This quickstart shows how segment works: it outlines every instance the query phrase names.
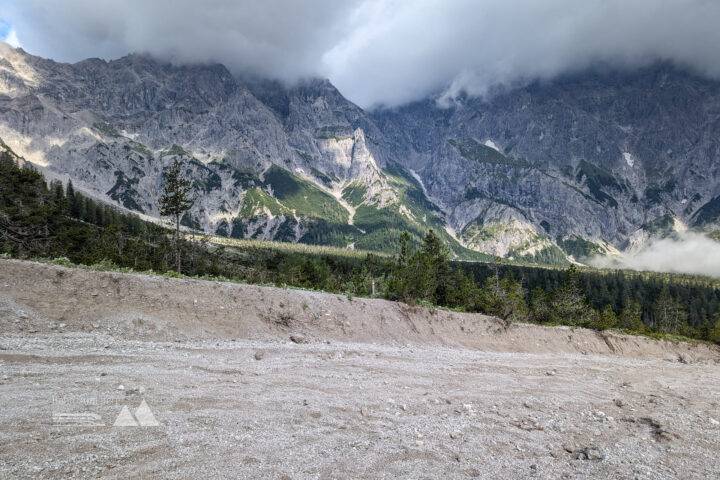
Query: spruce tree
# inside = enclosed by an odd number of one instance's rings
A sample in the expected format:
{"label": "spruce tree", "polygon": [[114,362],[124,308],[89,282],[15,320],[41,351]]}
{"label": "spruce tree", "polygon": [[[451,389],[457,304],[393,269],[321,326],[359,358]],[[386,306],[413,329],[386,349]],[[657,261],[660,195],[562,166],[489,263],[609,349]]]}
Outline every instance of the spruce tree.
{"label": "spruce tree", "polygon": [[175,225],[174,241],[175,247],[177,273],[181,273],[180,227],[180,219],[183,213],[190,209],[194,201],[189,195],[191,188],[190,181],[183,177],[180,164],[177,158],[165,173],[165,181],[162,193],[159,199],[160,213],[163,216],[169,216],[174,219]]}
{"label": "spruce tree", "polygon": [[652,310],[656,329],[665,333],[677,333],[686,321],[688,317],[685,307],[679,299],[671,295],[667,287],[663,289],[653,305]]}
{"label": "spruce tree", "polygon": [[715,314],[713,319],[714,323],[714,327],[709,332],[708,336],[708,340],[715,342],[720,344],[720,312]]}
{"label": "spruce tree", "polygon": [[599,316],[599,321],[595,328],[602,330],[618,327],[618,319],[611,305],[607,304]]}
{"label": "spruce tree", "polygon": [[409,232],[403,231],[400,237],[400,250],[398,258],[398,268],[403,269],[407,268],[409,262],[410,256],[410,244],[409,246],[410,237]]}
{"label": "spruce tree", "polygon": [[66,189],[67,207],[67,213],[71,216],[75,218],[81,218],[80,211],[79,200],[71,180],[68,180]]}
{"label": "spruce tree", "polygon": [[540,323],[549,323],[554,320],[552,307],[550,297],[546,291],[538,285],[531,291],[530,304],[530,315],[533,322]]}
{"label": "spruce tree", "polygon": [[451,279],[451,286],[448,291],[447,305],[451,307],[461,308],[467,311],[473,311],[477,306],[478,290],[474,283],[465,273],[462,267],[458,263],[453,271]]}
{"label": "spruce tree", "polygon": [[554,291],[552,298],[554,322],[560,323],[583,326],[592,321],[591,310],[587,303],[586,297],[582,291],[580,283],[580,274],[575,266],[571,265],[566,272],[566,278],[562,285]]}
{"label": "spruce tree", "polygon": [[644,325],[642,321],[642,308],[640,303],[626,298],[623,308],[618,319],[618,326],[624,329],[634,331],[644,331]]}
{"label": "spruce tree", "polygon": [[420,272],[427,280],[425,287],[429,295],[426,299],[440,305],[446,304],[450,278],[450,268],[448,264],[448,260],[450,252],[447,246],[433,230],[429,229],[424,239],[420,252],[420,262],[418,266],[426,272]]}
{"label": "spruce tree", "polygon": [[507,323],[524,319],[527,313],[527,306],[525,302],[525,292],[520,283],[515,280],[511,273],[501,279],[497,268],[496,267],[495,274],[485,280],[480,296],[480,306],[483,312],[500,318]]}

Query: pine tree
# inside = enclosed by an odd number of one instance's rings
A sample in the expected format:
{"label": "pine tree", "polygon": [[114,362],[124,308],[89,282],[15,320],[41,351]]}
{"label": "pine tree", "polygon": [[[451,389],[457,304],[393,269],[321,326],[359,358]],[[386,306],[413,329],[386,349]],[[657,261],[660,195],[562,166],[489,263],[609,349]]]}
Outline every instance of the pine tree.
{"label": "pine tree", "polygon": [[409,242],[410,236],[408,232],[402,232],[400,236],[400,246],[399,253],[394,270],[388,281],[388,293],[395,298],[408,302],[413,300],[412,295],[410,291],[411,287],[409,283],[410,273],[410,266],[413,255]]}
{"label": "pine tree", "polygon": [[546,291],[539,286],[535,287],[531,293],[530,302],[530,316],[533,321],[539,323],[548,323],[553,321],[553,313],[550,301],[550,297]]}
{"label": "pine tree", "polygon": [[586,298],[581,289],[580,284],[580,276],[576,267],[572,265],[566,270],[566,279],[560,287],[555,290],[552,297],[553,315],[554,322],[572,325],[586,325],[592,320],[591,315],[591,310],[587,303]]}
{"label": "pine tree", "polygon": [[480,296],[480,304],[481,310],[490,315],[496,316],[507,322],[518,321],[526,317],[527,311],[527,306],[524,299],[525,292],[520,283],[518,282],[509,274],[500,279],[498,270],[496,267],[495,274],[485,280]]}
{"label": "pine tree", "polygon": [[476,308],[477,298],[477,288],[466,274],[460,265],[456,265],[452,275],[451,283],[451,287],[448,292],[447,305],[451,307],[462,308],[470,312]]}
{"label": "pine tree", "polygon": [[401,269],[407,268],[410,258],[410,247],[409,243],[410,237],[409,232],[403,231],[400,237],[400,250],[398,258],[398,268]]}
{"label": "pine tree", "polygon": [[618,319],[611,305],[607,304],[599,316],[599,322],[595,327],[600,330],[603,330],[618,327]]}
{"label": "pine tree", "polygon": [[160,208],[160,214],[163,216],[169,216],[173,218],[175,223],[175,228],[174,241],[175,247],[177,272],[181,273],[180,227],[180,219],[183,213],[190,209],[194,201],[189,195],[191,188],[190,181],[186,179],[182,176],[181,167],[177,157],[165,174],[165,183],[159,200]]}
{"label": "pine tree", "polygon": [[714,315],[713,321],[714,319],[714,327],[710,331],[708,336],[708,340],[715,342],[720,344],[720,311]]}
{"label": "pine tree", "polygon": [[642,306],[637,302],[626,298],[624,306],[618,318],[618,326],[623,329],[634,331],[644,331],[644,325],[642,321]]}
{"label": "pine tree", "polygon": [[418,267],[426,269],[426,273],[422,276],[427,280],[426,285],[426,299],[440,305],[446,304],[450,280],[450,268],[448,264],[449,249],[435,233],[433,229],[429,229],[424,239],[420,254]]}
{"label": "pine tree", "polygon": [[78,199],[73,185],[71,180],[68,180],[66,189],[67,207],[67,213],[71,216],[75,218],[81,218],[80,213],[80,208],[78,204]]}
{"label": "pine tree", "polygon": [[713,326],[708,318],[704,318],[703,322],[698,330],[698,337],[703,340],[710,340],[713,330]]}
{"label": "pine tree", "polygon": [[672,296],[667,288],[663,288],[660,294],[654,303],[652,309],[656,330],[667,333],[678,333],[682,325],[686,322],[688,315],[685,307],[680,300]]}

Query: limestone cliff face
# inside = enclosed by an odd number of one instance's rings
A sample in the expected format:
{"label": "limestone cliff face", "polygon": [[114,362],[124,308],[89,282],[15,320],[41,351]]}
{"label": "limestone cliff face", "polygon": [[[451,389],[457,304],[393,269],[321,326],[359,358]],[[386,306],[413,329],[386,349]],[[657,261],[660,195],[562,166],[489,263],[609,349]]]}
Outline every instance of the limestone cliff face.
{"label": "limestone cliff face", "polygon": [[[362,110],[346,101],[328,81],[311,80],[290,89],[268,81],[238,81],[222,65],[174,66],[135,54],[112,62],[91,59],[71,65],[42,59],[0,43],[0,138],[13,150],[43,170],[50,178],[72,179],[77,188],[105,200],[151,216],[158,216],[157,200],[162,184],[162,172],[174,158],[180,157],[194,185],[197,201],[185,222],[209,232],[298,241],[314,218],[324,216],[311,204],[297,209],[291,191],[285,201],[276,202],[277,182],[298,184],[291,188],[307,189],[323,201],[334,202],[324,220],[352,225],[353,208],[342,199],[342,190],[349,181],[360,181],[370,186],[368,195],[378,193],[387,182],[381,171],[387,160],[373,138],[382,136]],[[268,181],[266,177],[272,166],[287,172]],[[381,197],[386,201],[397,200],[390,188],[385,188]]]}
{"label": "limestone cliff face", "polygon": [[71,179],[79,189],[102,199],[156,218],[164,168],[180,157],[198,200],[183,223],[215,234],[380,248],[402,228],[420,235],[428,226],[440,229],[460,255],[470,249],[527,259],[577,257],[573,244],[589,241],[602,249],[635,247],[649,235],[644,227],[669,214],[684,224],[716,225],[720,209],[720,158],[720,85],[660,63],[635,73],[584,74],[497,93],[488,99],[460,98],[446,108],[429,99],[392,110],[366,112],[345,99],[327,80],[310,79],[290,88],[268,80],[235,78],[222,65],[177,66],[136,54],[109,63],[95,58],[68,65],[38,58],[0,43],[0,138],[7,147],[54,178]]}
{"label": "limestone cliff face", "polygon": [[507,223],[508,219],[533,225],[537,232],[553,239],[577,235],[601,244],[604,240],[619,248],[629,248],[634,233],[644,225],[669,213],[686,223],[716,225],[720,210],[711,202],[720,195],[720,85],[663,63],[634,72],[586,73],[497,93],[489,99],[461,98],[445,109],[428,99],[394,110],[376,112],[373,117],[385,134],[393,137],[404,153],[397,157],[421,176],[431,196],[446,204],[449,224],[461,233],[468,225]]}

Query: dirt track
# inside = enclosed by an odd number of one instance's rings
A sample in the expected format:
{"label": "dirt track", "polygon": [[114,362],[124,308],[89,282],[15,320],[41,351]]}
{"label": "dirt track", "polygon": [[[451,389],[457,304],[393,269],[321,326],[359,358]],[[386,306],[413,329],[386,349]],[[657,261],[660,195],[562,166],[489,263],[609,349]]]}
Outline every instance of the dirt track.
{"label": "dirt track", "polygon": [[[292,290],[93,272],[0,259],[0,478],[239,478],[683,478],[716,478],[720,463],[720,377],[720,355],[714,347],[661,342],[576,329],[514,325],[506,330],[500,322],[483,316],[413,308],[395,303]],[[133,413],[144,398],[160,425],[143,427],[112,426],[125,404]]]}

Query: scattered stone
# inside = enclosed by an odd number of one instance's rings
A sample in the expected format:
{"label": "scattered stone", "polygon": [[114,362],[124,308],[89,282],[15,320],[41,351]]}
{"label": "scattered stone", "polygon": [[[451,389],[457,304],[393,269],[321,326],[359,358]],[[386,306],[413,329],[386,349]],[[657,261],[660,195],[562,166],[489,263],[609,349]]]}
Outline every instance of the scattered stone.
{"label": "scattered stone", "polygon": [[125,389],[124,385],[120,384],[117,388],[117,390],[122,391]]}
{"label": "scattered stone", "polygon": [[603,460],[605,457],[601,452],[600,450],[594,447],[588,447],[584,452],[585,455],[588,460]]}
{"label": "scattered stone", "polygon": [[458,432],[454,432],[450,433],[450,438],[453,439],[458,439],[460,437],[460,433]]}
{"label": "scattered stone", "polygon": [[617,407],[621,408],[625,406],[625,402],[621,399],[615,399],[614,402]]}
{"label": "scattered stone", "polygon": [[100,327],[100,325],[96,323],[91,325],[93,326],[92,327],[95,329],[101,328]]}
{"label": "scattered stone", "polygon": [[577,451],[581,451],[581,447],[575,444],[564,444],[562,448],[567,452],[569,453],[573,453]]}
{"label": "scattered stone", "polygon": [[59,328],[65,328],[67,325],[64,323],[60,323],[59,326]]}
{"label": "scattered stone", "polygon": [[416,446],[423,446],[424,442],[422,440],[418,440],[415,442]]}
{"label": "scattered stone", "polygon": [[555,376],[557,373],[555,369],[546,372],[545,375],[548,376]]}
{"label": "scattered stone", "polygon": [[370,411],[366,406],[365,408],[364,406],[360,408],[360,412],[362,417],[367,418],[370,416]]}
{"label": "scattered stone", "polygon": [[582,447],[577,445],[569,444],[562,446],[567,452],[571,454],[573,459],[580,460],[588,460],[599,461],[604,459],[605,457],[600,450],[600,449],[594,446]]}
{"label": "scattered stone", "polygon": [[717,420],[713,418],[709,418],[709,423],[712,425],[716,425],[714,426],[720,425],[720,422]]}
{"label": "scattered stone", "polygon": [[299,344],[303,344],[308,343],[308,342],[305,336],[301,334],[295,334],[290,336],[290,340],[294,343]]}
{"label": "scattered stone", "polygon": [[264,356],[264,352],[262,351],[257,351],[254,355],[255,360],[258,360],[256,361],[262,360]]}
{"label": "scattered stone", "polygon": [[523,430],[528,431],[544,431],[544,427],[540,426],[539,422],[534,419],[530,418],[524,420],[521,422],[514,418],[512,425]]}

